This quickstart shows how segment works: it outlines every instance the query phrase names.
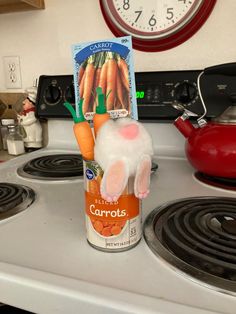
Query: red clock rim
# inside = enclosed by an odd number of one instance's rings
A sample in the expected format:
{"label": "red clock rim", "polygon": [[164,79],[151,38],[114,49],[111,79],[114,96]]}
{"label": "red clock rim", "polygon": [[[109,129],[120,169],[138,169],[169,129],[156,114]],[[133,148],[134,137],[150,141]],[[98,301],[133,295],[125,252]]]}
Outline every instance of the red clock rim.
{"label": "red clock rim", "polygon": [[[185,26],[175,33],[167,37],[153,40],[152,39],[148,40],[144,40],[136,38],[132,35],[132,40],[133,48],[142,51],[153,52],[157,52],[167,50],[175,47],[181,44],[194,35],[201,27],[205,23],[212,11],[214,7],[217,0],[205,0],[196,14]],[[114,35],[118,37],[128,35],[128,33],[124,33],[113,24],[105,10],[103,5],[102,0],[100,0],[100,5],[102,13],[106,23]]]}

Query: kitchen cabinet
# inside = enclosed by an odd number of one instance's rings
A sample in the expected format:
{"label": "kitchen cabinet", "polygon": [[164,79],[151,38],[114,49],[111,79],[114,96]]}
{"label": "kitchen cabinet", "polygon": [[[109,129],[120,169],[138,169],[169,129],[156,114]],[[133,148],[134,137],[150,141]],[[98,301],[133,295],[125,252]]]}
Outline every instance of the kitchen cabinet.
{"label": "kitchen cabinet", "polygon": [[44,9],[45,7],[44,0],[0,0],[0,13],[5,13],[18,12],[22,11],[35,10]]}

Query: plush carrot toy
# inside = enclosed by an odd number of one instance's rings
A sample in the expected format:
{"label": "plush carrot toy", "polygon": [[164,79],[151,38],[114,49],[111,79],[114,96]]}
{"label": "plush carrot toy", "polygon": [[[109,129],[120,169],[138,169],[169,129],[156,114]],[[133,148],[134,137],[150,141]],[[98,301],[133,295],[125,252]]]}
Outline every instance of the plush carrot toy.
{"label": "plush carrot toy", "polygon": [[103,92],[102,94],[102,89],[101,87],[97,87],[96,92],[98,96],[98,104],[96,107],[96,112],[93,119],[95,138],[97,135],[97,133],[100,128],[106,121],[110,119],[110,116],[106,109],[105,102],[105,98]]}
{"label": "plush carrot toy", "polygon": [[94,160],[94,138],[89,124],[84,117],[82,108],[83,100],[83,99],[80,100],[79,109],[79,117],[77,117],[74,109],[70,103],[66,102],[64,105],[71,113],[74,121],[75,123],[73,128],[76,139],[80,149],[82,155],[85,160]]}

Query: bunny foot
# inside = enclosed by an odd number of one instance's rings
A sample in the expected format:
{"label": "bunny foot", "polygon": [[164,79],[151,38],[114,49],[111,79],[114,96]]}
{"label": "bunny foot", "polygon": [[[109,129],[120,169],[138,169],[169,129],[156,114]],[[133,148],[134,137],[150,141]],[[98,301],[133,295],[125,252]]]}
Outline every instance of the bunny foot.
{"label": "bunny foot", "polygon": [[151,157],[148,155],[144,155],[138,165],[136,174],[135,178],[134,187],[134,192],[136,197],[142,199],[146,197],[149,193],[150,178],[151,170]]}
{"label": "bunny foot", "polygon": [[116,196],[111,196],[108,194],[104,194],[106,193],[102,194],[101,193],[102,198],[108,202],[116,202],[118,200],[119,196],[114,195]]}
{"label": "bunny foot", "polygon": [[143,192],[137,193],[136,197],[140,199],[143,199],[147,197],[150,191],[148,190],[146,191],[142,193]]}
{"label": "bunny foot", "polygon": [[120,160],[114,162],[108,167],[104,173],[101,183],[101,195],[103,199],[109,202],[113,202],[117,201],[119,197],[122,193],[127,183],[128,179],[128,170],[126,165],[124,161]]}

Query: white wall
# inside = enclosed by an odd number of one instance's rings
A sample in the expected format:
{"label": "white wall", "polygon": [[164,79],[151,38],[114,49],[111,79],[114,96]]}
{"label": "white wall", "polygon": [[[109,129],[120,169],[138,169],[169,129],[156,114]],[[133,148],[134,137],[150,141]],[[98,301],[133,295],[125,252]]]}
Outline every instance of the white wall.
{"label": "white wall", "polygon": [[[106,25],[101,14],[98,0],[45,0],[46,9],[42,11],[36,11],[18,13],[0,14],[0,91],[6,91],[5,86],[2,57],[7,56],[16,55],[20,56],[22,77],[22,87],[25,88],[31,85],[34,78],[42,74],[72,74],[71,44],[99,39],[106,39],[114,37]],[[236,0],[218,0],[214,9],[209,19],[198,32],[186,42],[175,48],[163,52],[153,53],[141,52],[134,50],[135,71],[142,71],[166,70],[179,69],[197,69],[216,64],[236,61]]]}

